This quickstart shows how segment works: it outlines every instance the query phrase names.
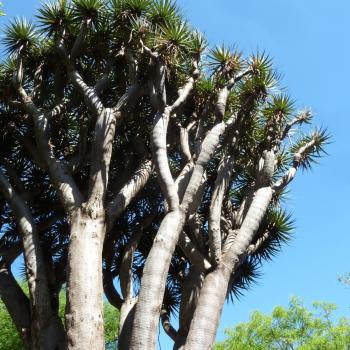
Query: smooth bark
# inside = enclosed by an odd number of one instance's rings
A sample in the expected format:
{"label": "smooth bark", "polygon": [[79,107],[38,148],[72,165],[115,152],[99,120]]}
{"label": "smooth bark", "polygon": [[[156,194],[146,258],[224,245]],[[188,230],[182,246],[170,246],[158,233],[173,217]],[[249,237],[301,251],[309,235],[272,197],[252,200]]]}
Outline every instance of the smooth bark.
{"label": "smooth bark", "polygon": [[65,345],[65,337],[62,325],[58,316],[52,308],[50,294],[48,279],[45,261],[41,248],[37,229],[29,209],[25,202],[15,191],[2,173],[0,171],[0,191],[8,202],[11,207],[21,235],[30,296],[31,318],[31,346],[35,349],[63,349]]}
{"label": "smooth bark", "polygon": [[67,331],[68,349],[80,350],[87,349],[104,349],[103,304],[102,265],[102,252],[103,242],[106,230],[105,217],[104,210],[98,210],[97,208],[93,214],[83,207],[77,210],[71,220],[71,227],[70,242],[68,254],[67,283],[67,301],[65,318]]}
{"label": "smooth bark", "polygon": [[230,276],[239,265],[240,257],[245,254],[266,212],[271,200],[273,191],[270,187],[263,187],[256,191],[253,201],[234,242],[223,258],[217,269],[207,275],[204,281],[203,287],[201,291],[197,307],[195,311],[184,350],[211,349],[214,342],[216,333],[230,280]]}

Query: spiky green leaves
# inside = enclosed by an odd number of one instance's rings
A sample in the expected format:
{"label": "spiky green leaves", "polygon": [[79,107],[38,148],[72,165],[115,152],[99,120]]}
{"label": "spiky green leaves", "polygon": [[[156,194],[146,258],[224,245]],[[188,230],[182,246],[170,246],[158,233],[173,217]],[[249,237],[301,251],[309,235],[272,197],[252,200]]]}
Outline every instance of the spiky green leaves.
{"label": "spiky green leaves", "polygon": [[330,136],[326,129],[317,129],[308,135],[302,137],[290,148],[290,152],[294,157],[295,166],[300,166],[304,169],[310,169],[313,163],[317,163],[318,158],[319,158],[324,154],[326,154],[325,147],[330,141]]}
{"label": "spiky green leaves", "polygon": [[190,32],[186,23],[184,22],[171,22],[161,27],[161,32],[159,37],[157,40],[158,44],[163,48],[161,50],[165,52],[169,55],[173,54],[177,55],[177,54],[187,50],[190,44]]}
{"label": "spiky green leaves", "polygon": [[10,55],[19,53],[24,54],[28,53],[30,49],[31,49],[37,45],[38,34],[35,27],[33,23],[23,18],[15,18],[10,24],[6,26],[4,36],[3,42],[5,46],[6,50]]}
{"label": "spiky green leaves", "polygon": [[229,47],[223,46],[218,46],[210,50],[208,56],[209,62],[209,66],[213,71],[214,73],[219,75],[224,78],[230,78],[235,74],[239,72],[242,67],[242,54],[236,50],[233,50]]}
{"label": "spiky green leaves", "polygon": [[101,9],[107,4],[104,0],[73,0],[73,13],[74,19],[81,22],[86,21],[90,22],[95,26],[97,25]]}
{"label": "spiky green leaves", "polygon": [[282,246],[290,241],[294,228],[294,221],[291,214],[287,213],[283,210],[270,209],[266,215],[252,243],[255,246],[252,255],[260,260],[270,260],[281,250]]}
{"label": "spiky green leaves", "polygon": [[167,25],[171,23],[179,21],[181,18],[180,12],[175,2],[171,0],[161,0],[157,1],[152,1],[149,8],[148,17],[152,23],[158,25],[162,26]]}
{"label": "spiky green leaves", "polygon": [[254,284],[261,274],[259,270],[260,265],[258,260],[249,257],[244,260],[232,277],[232,286],[229,292],[228,296],[233,303],[234,297],[238,299],[243,295],[245,290],[248,290],[251,285]]}
{"label": "spiky green leaves", "polygon": [[117,16],[117,18],[124,19],[135,19],[145,14],[149,8],[150,4],[150,0],[112,0],[111,3],[111,9],[113,14]]}
{"label": "spiky green leaves", "polygon": [[271,58],[263,52],[263,53],[258,52],[258,53],[251,55],[248,60],[247,63],[252,72],[249,79],[245,80],[244,84],[242,84],[241,93],[244,99],[252,97],[256,100],[265,99],[273,90],[278,84],[279,78],[278,74],[273,70]]}
{"label": "spiky green leaves", "polygon": [[208,46],[208,43],[206,39],[202,33],[196,30],[192,32],[190,36],[191,37],[190,44],[190,50],[195,56],[199,58],[200,56]]}
{"label": "spiky green leaves", "polygon": [[292,114],[294,110],[294,103],[288,95],[272,95],[270,99],[267,101],[267,105],[262,111],[264,127],[264,136],[267,142],[271,145],[279,145],[287,122]]}
{"label": "spiky green leaves", "polygon": [[273,66],[273,62],[271,58],[265,51],[261,52],[258,51],[257,53],[251,55],[248,60],[248,63],[251,69],[257,74],[261,74],[265,72],[266,73],[272,70]]}
{"label": "spiky green leaves", "polygon": [[294,101],[287,95],[274,95],[268,103],[267,107],[264,109],[263,113],[264,117],[268,120],[272,120],[275,122],[285,122],[291,116],[294,111]]}
{"label": "spiky green leaves", "polygon": [[298,113],[298,114],[295,118],[295,122],[300,125],[303,124],[311,124],[312,119],[312,115],[311,111],[306,109]]}
{"label": "spiky green leaves", "polygon": [[72,25],[73,19],[73,15],[71,10],[68,5],[67,0],[59,0],[45,3],[39,8],[37,17],[43,32],[49,36],[52,36],[56,34],[62,33],[63,30],[67,30]]}
{"label": "spiky green leaves", "polygon": [[16,59],[12,58],[8,58],[0,64],[0,95],[5,101],[7,97],[8,99],[8,95],[11,95],[11,90],[13,75],[17,68]]}

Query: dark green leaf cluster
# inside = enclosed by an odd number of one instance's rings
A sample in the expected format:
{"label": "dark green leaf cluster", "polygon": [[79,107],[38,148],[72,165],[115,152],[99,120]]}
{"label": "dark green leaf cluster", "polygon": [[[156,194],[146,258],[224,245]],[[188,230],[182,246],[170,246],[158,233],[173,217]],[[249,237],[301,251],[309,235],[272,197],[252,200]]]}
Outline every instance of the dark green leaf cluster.
{"label": "dark green leaf cluster", "polygon": [[11,23],[6,26],[5,31],[5,35],[3,41],[6,50],[9,54],[26,53],[37,45],[37,31],[35,26],[32,22],[27,20],[24,18],[15,18]]}

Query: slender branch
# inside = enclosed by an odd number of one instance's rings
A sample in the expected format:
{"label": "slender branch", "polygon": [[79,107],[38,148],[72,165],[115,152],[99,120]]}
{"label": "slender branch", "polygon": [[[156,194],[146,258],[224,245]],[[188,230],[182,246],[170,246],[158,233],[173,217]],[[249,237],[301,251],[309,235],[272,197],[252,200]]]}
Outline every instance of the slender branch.
{"label": "slender branch", "polygon": [[221,122],[215,125],[208,133],[202,143],[202,146],[190,180],[183,198],[181,205],[182,210],[187,213],[191,212],[192,213],[196,211],[196,208],[194,208],[196,204],[194,200],[198,190],[202,181],[206,166],[209,161],[214,153],[220,141],[220,139],[224,132],[232,126],[236,120],[236,115],[234,115],[226,122]]}
{"label": "slender branch", "polygon": [[198,61],[194,61],[193,64],[193,71],[191,75],[186,83],[180,90],[180,92],[178,97],[171,107],[171,113],[176,113],[177,110],[182,106],[183,106],[187,99],[189,95],[193,89],[195,81],[199,78],[200,74],[200,72],[198,68]]}
{"label": "slender branch", "polygon": [[211,259],[214,264],[219,264],[221,257],[221,247],[222,241],[221,228],[221,217],[222,205],[224,198],[224,196],[228,188],[233,171],[235,156],[232,154],[224,157],[219,167],[218,174],[215,182],[209,212],[208,229],[210,252],[211,250]]}
{"label": "slender branch", "polygon": [[295,154],[293,160],[293,165],[278,181],[273,184],[272,188],[274,192],[279,192],[283,190],[294,178],[296,174],[298,169],[302,163],[303,155],[314,148],[315,144],[315,140],[313,139],[304,146],[299,149]]}
{"label": "slender branch", "polygon": [[262,245],[266,242],[270,235],[270,233],[269,231],[265,231],[258,239],[255,244],[250,244],[247,249],[247,254],[250,255],[251,255],[257,252]]}
{"label": "slender branch", "polygon": [[142,235],[143,231],[143,224],[139,224],[134,230],[130,239],[125,248],[121,264],[121,267],[119,275],[120,277],[120,284],[122,293],[124,300],[131,300],[133,297],[133,283],[132,268],[134,256],[135,251],[138,245]]}
{"label": "slender branch", "polygon": [[248,68],[232,78],[227,85],[227,87],[229,90],[233,88],[233,86],[243,79],[245,77],[253,73],[253,70],[250,68]]}
{"label": "slender branch", "polygon": [[[130,179],[114,197],[111,202],[107,206],[106,211],[109,218],[109,222],[113,223],[142,189],[148,181],[152,173],[153,168],[153,164],[151,160],[145,159],[141,164],[136,170],[134,174]],[[113,225],[109,225],[110,227]]]}
{"label": "slender branch", "polygon": [[175,183],[177,187],[178,195],[181,202],[182,200],[184,195],[188,184],[190,180],[194,166],[194,163],[191,159],[183,168],[178,176],[175,181]]}
{"label": "slender branch", "polygon": [[290,131],[293,126],[297,124],[308,123],[310,120],[312,116],[311,117],[311,112],[308,110],[307,110],[300,113],[286,125],[282,133],[281,140],[284,140]]}
{"label": "slender branch", "polygon": [[38,66],[34,74],[34,86],[32,91],[30,95],[31,98],[35,99],[40,97],[40,90],[42,85],[43,79],[42,72],[44,64],[43,60]]}
{"label": "slender branch", "polygon": [[103,253],[105,260],[105,266],[103,269],[103,286],[105,295],[109,303],[120,311],[124,301],[116,289],[113,282],[113,275],[111,270],[114,258],[115,258],[115,250],[114,252],[115,246],[116,238],[110,235],[106,240],[104,244]]}
{"label": "slender branch", "polygon": [[229,95],[230,90],[234,87],[236,83],[243,79],[246,76],[252,73],[252,69],[248,69],[237,75],[235,76],[230,79],[227,84],[220,89],[218,94],[217,101],[215,107],[215,114],[217,121],[222,121],[224,117],[226,109],[227,100]]}
{"label": "slender branch", "polygon": [[178,244],[183,252],[190,262],[194,265],[201,271],[207,271],[211,269],[212,267],[209,261],[200,253],[196,247],[192,242],[185,232],[181,232],[179,239]]}
{"label": "slender branch", "polygon": [[162,325],[165,332],[175,343],[177,332],[173,326],[171,325],[169,315],[167,311],[168,310],[162,309],[160,314],[161,320]]}
{"label": "slender branch", "polygon": [[29,299],[25,294],[22,289],[18,284],[11,271],[6,265],[2,264],[0,266],[0,295],[3,302],[15,325],[17,330],[20,335],[23,342],[30,349],[30,330],[31,326],[30,307]]}
{"label": "slender branch", "polygon": [[226,109],[226,106],[229,93],[229,89],[225,86],[219,91],[218,95],[217,100],[215,107],[215,113],[216,119],[217,121],[221,121],[223,120]]}
{"label": "slender branch", "polygon": [[86,37],[88,30],[90,23],[91,25],[91,20],[84,20],[82,24],[78,35],[75,41],[72,49],[70,55],[70,60],[74,61],[75,58],[77,58],[81,51],[83,47],[84,41]]}
{"label": "slender branch", "polygon": [[158,112],[154,115],[153,129],[151,137],[152,145],[152,152],[155,165],[158,175],[158,180],[164,196],[166,200],[170,211],[177,209],[179,205],[179,198],[176,185],[170,170],[167,152],[167,140],[166,142],[167,127],[169,122],[170,114],[170,109],[166,108],[164,113]]}
{"label": "slender branch", "polygon": [[193,159],[192,158],[189,142],[189,133],[188,129],[183,127],[179,124],[177,124],[180,134],[180,151],[183,158],[183,161],[187,163],[188,162]]}
{"label": "slender branch", "polygon": [[140,39],[140,43],[143,51],[144,51],[154,59],[158,59],[159,58],[159,54],[158,53],[153,51],[148,47],[144,44],[143,40]]}
{"label": "slender branch", "polygon": [[190,231],[190,234],[192,239],[199,251],[200,251],[203,255],[206,250],[204,239],[202,232],[203,222],[202,218],[200,217],[198,213],[195,213],[195,214],[191,216],[187,222],[188,227]]}
{"label": "slender branch", "polygon": [[49,172],[59,196],[66,211],[69,213],[82,202],[82,196],[74,180],[70,174],[66,165],[61,161],[55,158],[48,136],[48,121],[47,116],[40,112],[36,105],[35,105],[22,86],[23,72],[23,66],[22,59],[19,55],[18,62],[18,67],[13,77],[13,82],[25,110],[33,119],[35,127],[35,134],[38,146],[49,169]]}
{"label": "slender branch", "polygon": [[[163,113],[167,105],[167,95],[165,86],[166,74],[166,67],[162,59],[158,58],[155,62],[154,67],[154,71],[153,76],[151,82],[151,95],[150,93],[151,102],[156,110]],[[170,109],[169,114],[170,116]]]}

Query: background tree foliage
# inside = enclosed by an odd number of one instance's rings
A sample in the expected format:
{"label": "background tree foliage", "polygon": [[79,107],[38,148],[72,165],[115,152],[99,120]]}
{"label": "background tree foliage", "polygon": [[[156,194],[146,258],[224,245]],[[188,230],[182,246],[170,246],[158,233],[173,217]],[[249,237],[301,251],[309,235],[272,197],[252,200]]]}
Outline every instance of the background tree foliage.
{"label": "background tree foliage", "polygon": [[[271,59],[265,52],[256,52],[245,58],[238,49],[224,45],[210,48],[202,34],[190,26],[175,3],[169,0],[60,0],[43,4],[38,11],[36,22],[15,18],[6,28],[3,43],[8,55],[1,65],[0,84],[1,143],[0,158],[1,221],[0,256],[0,293],[27,347],[40,348],[101,349],[104,345],[102,292],[120,313],[120,349],[155,349],[159,319],[178,350],[208,348],[213,344],[224,300],[240,293],[255,280],[264,261],[272,258],[291,237],[293,221],[284,204],[288,186],[299,169],[308,170],[323,153],[329,137],[325,129],[308,129],[312,116],[310,110],[298,110],[290,96],[282,89]],[[19,288],[11,272],[11,264],[23,252],[29,289],[29,299]],[[67,285],[67,303],[64,327],[59,316],[60,303],[59,296],[63,285]],[[170,322],[171,315],[179,316],[179,329],[175,329]],[[121,288],[114,288],[117,280]]]}
{"label": "background tree foliage", "polygon": [[300,299],[292,298],[287,309],[280,306],[275,307],[270,316],[257,311],[252,314],[248,322],[239,324],[235,327],[226,331],[227,339],[215,346],[215,350],[239,350],[243,349],[250,350],[318,350],[322,349],[333,350],[347,350],[350,345],[350,320],[342,317],[336,324],[332,312],[336,310],[336,305],[323,302],[314,302],[312,312],[304,306]]}
{"label": "background tree foliage", "polygon": [[22,341],[12,320],[3,302],[0,301],[0,325],[1,329],[0,338],[0,349],[3,350],[23,349]]}

